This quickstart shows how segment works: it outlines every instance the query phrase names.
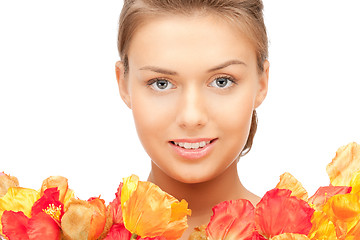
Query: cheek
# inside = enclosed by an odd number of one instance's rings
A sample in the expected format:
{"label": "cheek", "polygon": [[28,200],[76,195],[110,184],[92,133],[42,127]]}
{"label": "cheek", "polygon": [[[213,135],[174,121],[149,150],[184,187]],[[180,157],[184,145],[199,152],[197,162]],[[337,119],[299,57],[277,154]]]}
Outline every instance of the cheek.
{"label": "cheek", "polygon": [[254,101],[255,97],[252,91],[237,91],[237,92],[228,96],[220,101],[213,97],[209,105],[213,116],[219,124],[220,123],[224,128],[229,129],[240,128],[240,127],[248,125],[249,120],[251,120],[251,114],[254,108]]}
{"label": "cheek", "polygon": [[[251,125],[252,114],[254,107],[254,101],[255,97],[252,91],[240,91],[235,94],[228,97],[227,101],[222,101],[222,105],[215,108],[217,112],[214,112],[213,116],[216,120],[217,126],[219,126],[221,135],[219,137],[223,139],[225,146],[229,149],[228,154],[231,154],[228,156],[229,160],[230,160],[237,156],[241,152],[245,145],[248,137]],[[219,104],[215,102],[211,104]]]}
{"label": "cheek", "polygon": [[172,100],[166,97],[158,97],[148,94],[147,91],[134,91],[131,98],[132,110],[137,131],[139,136],[142,141],[148,138],[159,137],[162,135],[166,134],[166,130],[170,124],[174,122],[173,119],[174,114],[172,112],[171,103],[172,105]]}

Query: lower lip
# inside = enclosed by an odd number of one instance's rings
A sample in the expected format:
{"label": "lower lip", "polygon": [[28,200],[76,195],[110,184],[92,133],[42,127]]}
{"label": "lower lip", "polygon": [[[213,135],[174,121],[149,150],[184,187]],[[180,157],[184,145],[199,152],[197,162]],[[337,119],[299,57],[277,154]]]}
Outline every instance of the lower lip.
{"label": "lower lip", "polygon": [[216,141],[217,140],[213,140],[210,144],[208,144],[201,148],[195,149],[186,149],[182,147],[176,145],[172,143],[169,143],[174,151],[179,155],[184,158],[189,159],[199,159],[204,157],[210,153],[210,152],[213,148]]}

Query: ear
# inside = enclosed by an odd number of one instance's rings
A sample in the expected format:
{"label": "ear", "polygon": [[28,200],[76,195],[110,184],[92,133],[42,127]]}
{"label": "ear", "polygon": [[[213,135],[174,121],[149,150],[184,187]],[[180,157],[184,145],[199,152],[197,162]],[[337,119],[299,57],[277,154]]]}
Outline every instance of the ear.
{"label": "ear", "polygon": [[128,82],[126,78],[125,80],[125,71],[123,62],[119,61],[117,61],[115,65],[115,69],[117,81],[119,89],[120,95],[122,99],[129,108],[131,109],[131,105]]}
{"label": "ear", "polygon": [[258,88],[256,97],[255,102],[255,108],[259,107],[265,98],[267,94],[268,88],[269,70],[270,65],[268,61],[266,59],[264,62],[263,69],[264,69],[259,78],[259,88]]}

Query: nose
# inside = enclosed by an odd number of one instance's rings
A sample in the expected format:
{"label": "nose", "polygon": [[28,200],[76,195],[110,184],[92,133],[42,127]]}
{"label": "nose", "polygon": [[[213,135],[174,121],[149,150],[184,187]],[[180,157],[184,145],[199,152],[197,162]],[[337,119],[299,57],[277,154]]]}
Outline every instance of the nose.
{"label": "nose", "polygon": [[196,87],[190,87],[183,90],[179,99],[177,106],[178,108],[176,120],[178,125],[182,128],[189,129],[196,129],[201,128],[207,124],[208,120],[208,116],[205,98],[201,92],[201,89],[197,89]]}

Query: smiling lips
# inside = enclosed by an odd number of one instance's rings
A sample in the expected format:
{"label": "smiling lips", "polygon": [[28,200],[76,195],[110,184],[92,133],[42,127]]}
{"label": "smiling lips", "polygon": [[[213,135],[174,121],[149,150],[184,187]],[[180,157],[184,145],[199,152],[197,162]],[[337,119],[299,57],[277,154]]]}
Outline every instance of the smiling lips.
{"label": "smiling lips", "polygon": [[175,153],[181,156],[182,157],[189,159],[198,159],[203,157],[209,154],[213,147],[217,139],[179,139],[171,141],[170,140],[170,144]]}

